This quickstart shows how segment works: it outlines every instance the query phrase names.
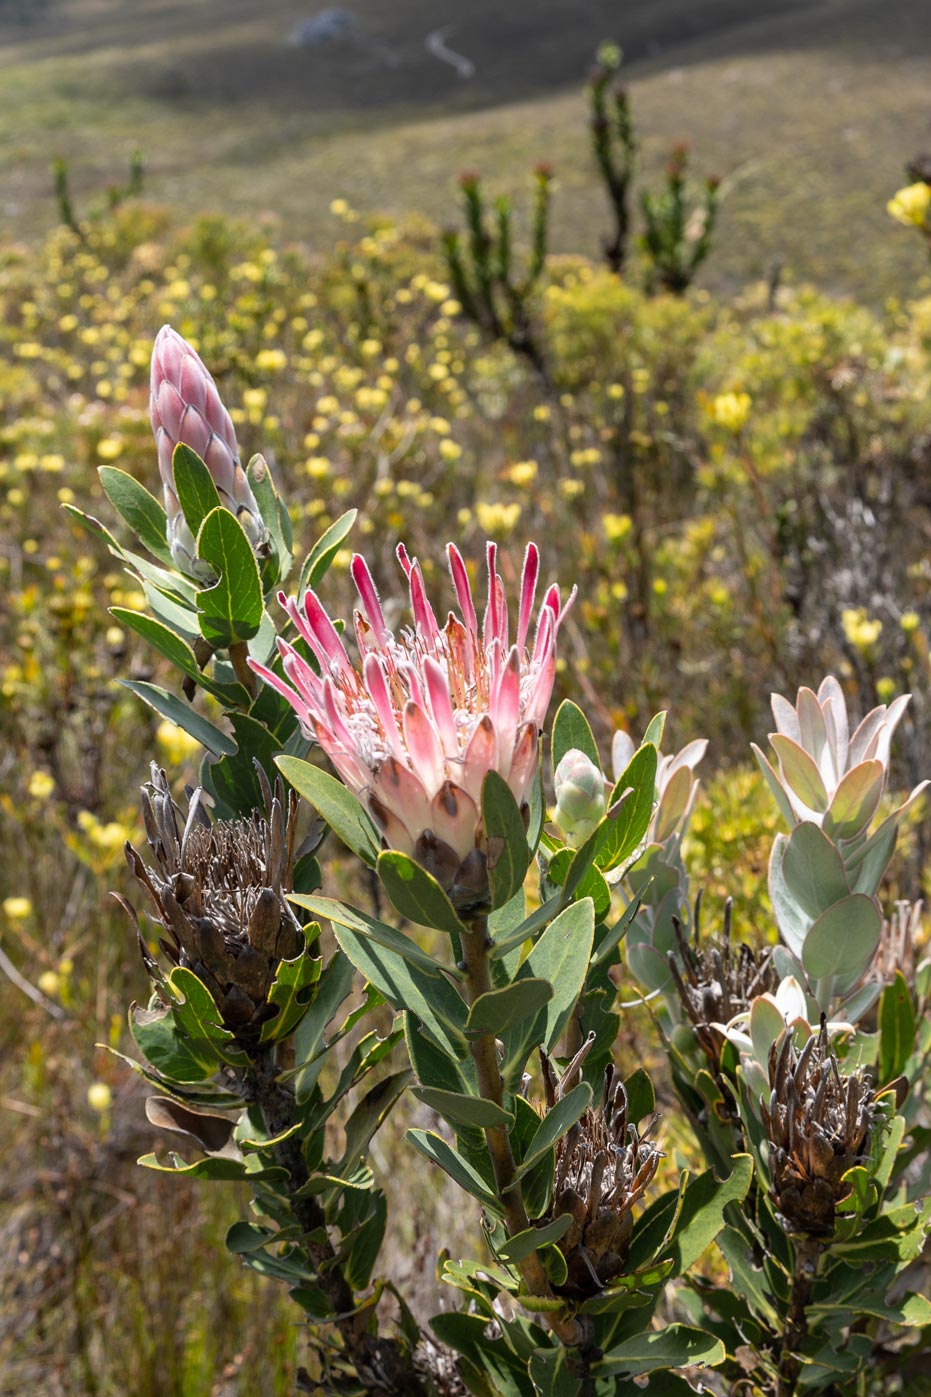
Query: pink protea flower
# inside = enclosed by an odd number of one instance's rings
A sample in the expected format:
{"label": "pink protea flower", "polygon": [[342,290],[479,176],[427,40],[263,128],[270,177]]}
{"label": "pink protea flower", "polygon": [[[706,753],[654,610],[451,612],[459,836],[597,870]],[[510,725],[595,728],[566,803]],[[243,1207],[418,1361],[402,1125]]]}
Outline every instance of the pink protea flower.
{"label": "pink protea flower", "polygon": [[316,595],[308,590],[302,606],[280,593],[278,598],[319,665],[319,675],[284,639],[278,641],[287,682],[251,659],[252,668],[292,703],[305,734],[319,743],[349,788],[362,800],[381,832],[383,846],[410,854],[439,880],[459,909],[479,908],[488,898],[486,846],[481,813],[481,791],[486,772],[496,770],[506,781],[523,812],[537,765],[540,732],[554,683],[556,634],[569,603],[562,607],[557,585],[546,590],[531,650],[528,640],[539,568],[539,550],[532,543],[525,554],[515,643],[511,643],[506,598],[496,564],[496,544],[487,544],[489,601],[480,630],[464,560],[452,543],[446,551],[462,617],[451,613],[441,629],[426,595],[421,568],[400,545],[397,556],[408,578],[414,625],[396,637],[388,627],[367,563],[356,554],[350,567],[363,607],[353,615],[362,669],[353,666],[340,637]]}
{"label": "pink protea flower", "polygon": [[195,542],[184,517],[174,486],[172,463],[174,450],[180,442],[194,450],[206,463],[218,492],[221,504],[239,519],[254,546],[263,542],[264,530],[259,509],[241,465],[234,427],[209,371],[193,348],[167,324],[163,326],[155,339],[151,363],[150,418],[156,441],[168,523],[168,542],[176,565],[190,575],[198,576]]}

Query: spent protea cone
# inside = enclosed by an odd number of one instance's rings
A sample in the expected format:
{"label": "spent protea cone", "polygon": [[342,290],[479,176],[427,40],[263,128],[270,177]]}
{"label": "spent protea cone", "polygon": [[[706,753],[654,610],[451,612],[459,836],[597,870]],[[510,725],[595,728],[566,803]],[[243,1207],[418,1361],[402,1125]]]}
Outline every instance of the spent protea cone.
{"label": "spent protea cone", "polygon": [[[554,1288],[560,1293],[581,1299],[598,1294],[609,1281],[625,1272],[633,1227],[633,1211],[654,1178],[662,1155],[654,1143],[629,1120],[627,1094],[613,1064],[607,1065],[601,1101],[586,1110],[576,1124],[557,1142],[550,1221],[568,1213],[573,1220],[558,1245],[566,1260],[567,1276],[563,1285]],[[547,1107],[549,1111],[577,1078],[576,1059],[557,1082],[548,1059],[542,1055]],[[590,1043],[582,1046],[581,1057]]]}
{"label": "spent protea cone", "polygon": [[850,1193],[851,1185],[844,1177],[853,1167],[867,1162],[874,1114],[874,1092],[860,1073],[841,1074],[824,1023],[820,1033],[811,1037],[799,1051],[790,1031],[770,1051],[769,1072],[771,1091],[768,1103],[762,1102],[762,1116],[770,1147],[771,1198],[790,1231],[820,1237],[833,1235],[837,1205]]}
{"label": "spent protea cone", "polygon": [[193,449],[207,465],[223,506],[238,517],[254,547],[261,543],[265,535],[258,506],[241,465],[234,427],[212,377],[194,349],[167,324],[161,328],[154,343],[151,364],[150,418],[156,441],[168,523],[168,541],[176,566],[190,575],[199,576],[194,539],[182,513],[173,478],[173,454],[179,442]]}
{"label": "spent protea cone", "polygon": [[396,636],[388,627],[368,566],[357,554],[351,569],[363,605],[355,613],[355,632],[361,664],[354,666],[336,629],[316,595],[308,590],[301,604],[279,592],[279,599],[316,661],[316,670],[284,639],[278,642],[287,683],[264,665],[248,662],[293,705],[306,735],[320,744],[349,788],[363,801],[380,831],[384,847],[410,854],[437,878],[460,910],[480,908],[488,899],[487,850],[481,815],[483,778],[492,769],[506,780],[518,805],[524,809],[538,762],[539,736],[554,682],[556,636],[565,611],[556,585],[546,589],[532,645],[529,638],[539,565],[538,550],[531,543],[525,555],[516,633],[512,644],[504,587],[497,570],[497,546],[487,544],[488,604],[480,626],[463,558],[451,543],[447,551],[461,615],[450,614],[442,629],[427,598],[421,569],[401,545],[397,553],[409,584],[414,625]]}
{"label": "spent protea cone", "polygon": [[725,905],[722,934],[701,941],[701,897],[699,893],[694,910],[695,944],[687,941],[678,919],[673,919],[679,954],[668,952],[667,959],[684,1014],[693,1026],[695,1037],[715,1074],[721,1070],[721,1054],[727,1039],[725,1026],[738,1016],[747,1013],[755,996],[775,992],[780,982],[770,947],[755,948],[745,943],[734,944],[731,937],[732,903],[729,898]]}
{"label": "spent protea cone", "polygon": [[[280,779],[273,793],[265,781],[266,814],[255,812],[250,818],[224,822],[212,822],[197,790],[185,816],[174,803],[165,773],[153,765],[151,781],[142,787],[142,807],[151,860],[148,865],[130,844],[125,847],[130,868],[150,896],[156,916],[166,934],[159,945],[170,962],[192,969],[211,993],[224,1023],[244,1046],[256,1044],[263,1024],[278,1012],[267,998],[280,961],[294,958],[304,948],[304,936],[286,896],[291,887],[297,800],[292,792],[286,799]],[[145,950],[146,965],[157,981],[161,972]]]}

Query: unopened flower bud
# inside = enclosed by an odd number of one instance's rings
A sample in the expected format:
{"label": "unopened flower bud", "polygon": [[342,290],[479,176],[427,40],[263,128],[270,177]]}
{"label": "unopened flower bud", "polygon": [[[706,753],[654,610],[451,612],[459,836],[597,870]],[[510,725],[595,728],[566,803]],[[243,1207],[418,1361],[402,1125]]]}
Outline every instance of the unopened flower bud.
{"label": "unopened flower bud", "polygon": [[581,843],[590,835],[606,813],[606,781],[601,771],[581,749],[571,749],[561,758],[554,775],[554,780],[557,803],[554,815],[555,821],[570,840]]}
{"label": "unopened flower bud", "polygon": [[150,418],[156,441],[168,523],[168,542],[176,565],[191,576],[200,576],[194,539],[185,520],[174,485],[173,454],[179,443],[195,451],[207,465],[222,505],[239,518],[254,548],[265,539],[259,508],[242,467],[232,420],[222,401],[213,378],[193,348],[167,324],[158,333],[153,348],[151,370]]}

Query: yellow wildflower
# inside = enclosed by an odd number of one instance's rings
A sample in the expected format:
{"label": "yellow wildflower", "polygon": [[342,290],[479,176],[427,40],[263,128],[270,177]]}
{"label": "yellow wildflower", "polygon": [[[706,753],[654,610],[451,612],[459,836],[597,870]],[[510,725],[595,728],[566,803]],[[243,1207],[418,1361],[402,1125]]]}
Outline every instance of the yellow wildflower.
{"label": "yellow wildflower", "polygon": [[36,799],[45,800],[51,795],[55,788],[55,780],[50,774],[44,771],[38,770],[31,775],[27,785],[28,794]]}
{"label": "yellow wildflower", "polygon": [[744,392],[727,392],[717,395],[713,400],[711,406],[711,416],[715,423],[736,434],[743,428],[749,416],[752,402],[750,395]]}
{"label": "yellow wildflower", "polygon": [[886,206],[887,211],[894,219],[907,226],[925,227],[931,202],[931,187],[922,180],[899,189]]}

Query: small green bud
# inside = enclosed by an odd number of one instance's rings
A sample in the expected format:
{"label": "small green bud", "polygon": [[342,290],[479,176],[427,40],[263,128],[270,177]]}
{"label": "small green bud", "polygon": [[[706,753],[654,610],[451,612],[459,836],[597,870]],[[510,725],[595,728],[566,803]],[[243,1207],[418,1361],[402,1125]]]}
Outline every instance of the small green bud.
{"label": "small green bud", "polygon": [[554,819],[571,843],[583,843],[605,815],[607,802],[606,781],[602,772],[580,749],[570,749],[562,758],[555,771],[554,780],[557,802]]}

